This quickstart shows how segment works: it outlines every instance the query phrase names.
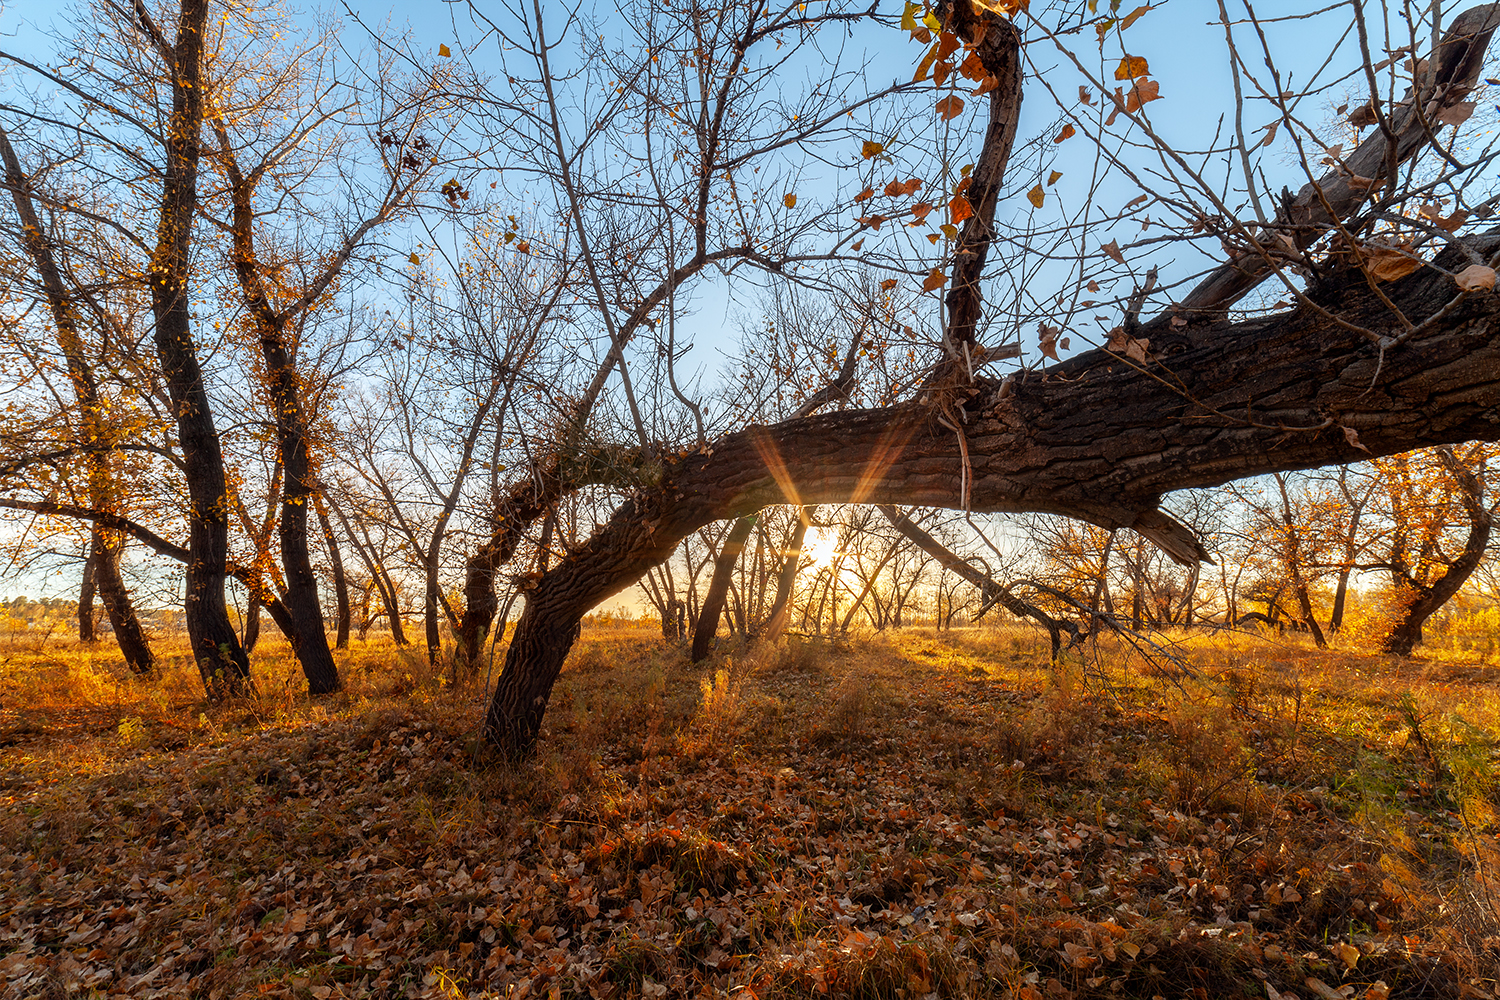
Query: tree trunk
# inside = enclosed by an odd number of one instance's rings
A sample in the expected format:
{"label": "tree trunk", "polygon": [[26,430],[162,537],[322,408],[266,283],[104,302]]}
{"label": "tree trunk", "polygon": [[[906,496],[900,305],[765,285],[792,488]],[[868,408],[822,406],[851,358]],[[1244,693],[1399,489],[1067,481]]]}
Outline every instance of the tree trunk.
{"label": "tree trunk", "polygon": [[261,603],[258,597],[252,593],[247,600],[243,637],[242,641],[247,655],[252,655],[254,649],[258,642],[260,627],[260,617]]}
{"label": "tree trunk", "polygon": [[326,506],[321,495],[315,495],[313,499],[332,570],[336,602],[336,649],[347,649],[351,622],[351,609],[347,580],[337,539],[327,514]]}
{"label": "tree trunk", "polygon": [[284,472],[279,521],[279,537],[286,589],[281,599],[293,627],[288,637],[313,695],[330,694],[343,687],[327,639],[310,552],[308,514],[318,488],[310,452],[307,387],[297,368],[294,338],[287,333],[289,314],[275,310],[260,277],[254,242],[254,180],[242,175],[225,133],[220,125],[221,157],[228,176],[232,206],[233,264],[256,332],[265,368],[263,377],[272,405],[278,448]]}
{"label": "tree trunk", "polygon": [[[1428,445],[1499,437],[1500,311],[1493,295],[1475,295],[1460,301],[1420,336],[1384,353],[1356,332],[1325,317],[1331,306],[1345,322],[1381,327],[1389,313],[1363,282],[1345,277],[1313,291],[1319,307],[1240,323],[1189,324],[1161,346],[1166,356],[1142,365],[1101,349],[1003,382],[981,379],[965,409],[973,510],[1059,513],[1109,528],[1133,527],[1184,564],[1208,557],[1192,533],[1157,509],[1162,492],[1218,484],[1235,478],[1390,454]],[[488,717],[487,733],[510,753],[528,752],[573,628],[591,606],[631,585],[691,532],[716,519],[739,517],[775,503],[884,502],[958,507],[964,459],[955,436],[927,406],[909,404],[874,410],[850,410],[739,430],[716,441],[711,451],[666,461],[659,484],[624,504],[601,529],[540,579],[517,629]],[[1451,300],[1449,274],[1425,268],[1381,289],[1408,315],[1433,315]],[[1500,237],[1469,240],[1474,252],[1494,253]],[[1447,250],[1438,263],[1452,269],[1466,255]],[[1359,448],[1343,430],[1357,430]]]}
{"label": "tree trunk", "polygon": [[736,563],[759,516],[752,514],[738,519],[732,527],[716,559],[708,591],[703,603],[701,613],[694,627],[691,659],[695,664],[706,658],[711,650]]}
{"label": "tree trunk", "polygon": [[231,499],[227,486],[221,448],[193,338],[189,285],[189,249],[197,206],[196,190],[203,119],[202,42],[209,0],[182,0],[175,48],[166,50],[171,57],[172,113],[163,133],[167,154],[156,247],[147,270],[155,322],[154,340],[176,420],[189,501],[189,561],[186,568],[185,617],[191,650],[210,697],[222,697],[246,690],[250,665],[227,613],[225,586]]}
{"label": "tree trunk", "polygon": [[121,577],[120,560],[125,538],[119,532],[95,527],[94,535],[98,543],[94,568],[96,585],[118,645],[129,669],[139,675],[151,675],[155,670],[157,664],[148,639],[136,613],[128,590]]}
{"label": "tree trunk", "polygon": [[1396,588],[1405,605],[1403,617],[1382,640],[1382,652],[1407,657],[1422,642],[1424,623],[1459,590],[1482,561],[1486,553],[1495,515],[1486,507],[1484,483],[1475,474],[1461,465],[1449,448],[1442,448],[1439,454],[1447,470],[1458,482],[1461,500],[1470,519],[1470,528],[1463,551],[1450,564],[1442,575],[1429,583],[1421,584],[1409,577],[1397,578]]}
{"label": "tree trunk", "polygon": [[495,578],[500,564],[499,551],[493,543],[486,543],[474,552],[467,561],[465,579],[465,607],[456,639],[455,660],[462,660],[470,677],[476,672],[482,651],[498,608]]}
{"label": "tree trunk", "polygon": [[796,528],[792,528],[792,538],[787,542],[786,553],[781,560],[781,570],[775,578],[775,597],[771,599],[771,613],[760,633],[760,642],[774,642],[786,626],[787,609],[792,605],[792,589],[796,582],[796,572],[802,568],[802,543],[807,537],[807,527],[817,512],[817,507],[799,507]]}
{"label": "tree trunk", "polygon": [[100,543],[97,527],[91,533],[89,552],[83,563],[82,576],[77,610],[80,642],[91,644],[97,641],[94,608],[94,602],[96,590],[95,579],[95,566],[97,562]]}

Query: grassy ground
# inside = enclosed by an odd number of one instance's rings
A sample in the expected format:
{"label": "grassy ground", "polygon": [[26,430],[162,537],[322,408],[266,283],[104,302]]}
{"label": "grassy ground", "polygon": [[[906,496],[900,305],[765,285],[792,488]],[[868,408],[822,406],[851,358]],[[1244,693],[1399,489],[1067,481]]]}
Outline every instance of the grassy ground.
{"label": "grassy ground", "polygon": [[587,997],[667,996],[1349,998],[1494,996],[1500,956],[1500,866],[1492,778],[1500,712],[1492,662],[1399,661],[1243,637],[1191,637],[1177,649],[1191,677],[1105,647],[1055,668],[1030,632],[908,632],[841,645],[799,639],[756,656],[689,666],[682,651],[638,630],[585,631],[556,690],[539,758],[516,769],[488,759],[475,737],[478,692],[450,690],[418,654],[371,644],[345,656],[346,694],[306,700],[283,649],[262,658],[259,698],[220,708],[202,704],[191,668],[180,655],[152,682],[121,676],[106,647],[0,647],[0,996]]}

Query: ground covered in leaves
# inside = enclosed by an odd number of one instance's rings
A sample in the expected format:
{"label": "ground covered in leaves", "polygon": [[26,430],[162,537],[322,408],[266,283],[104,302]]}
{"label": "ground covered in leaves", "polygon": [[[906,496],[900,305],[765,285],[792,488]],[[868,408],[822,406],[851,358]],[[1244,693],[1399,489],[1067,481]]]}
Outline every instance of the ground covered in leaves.
{"label": "ground covered in leaves", "polygon": [[349,694],[315,704],[284,694],[221,709],[168,699],[137,681],[98,682],[77,704],[58,693],[94,668],[37,653],[22,670],[13,656],[0,689],[0,996],[681,997],[685,996],[1295,998],[1495,997],[1500,951],[1500,881],[1491,777],[1499,706],[1484,664],[1395,662],[1350,653],[1323,655],[1245,637],[1188,640],[1182,652],[1192,677],[1104,650],[1055,668],[1025,632],[909,632],[847,646],[807,640],[695,669],[681,651],[641,631],[586,632],[558,687],[538,760],[516,768],[489,759],[475,738],[477,693],[451,691],[410,655],[351,653]]}

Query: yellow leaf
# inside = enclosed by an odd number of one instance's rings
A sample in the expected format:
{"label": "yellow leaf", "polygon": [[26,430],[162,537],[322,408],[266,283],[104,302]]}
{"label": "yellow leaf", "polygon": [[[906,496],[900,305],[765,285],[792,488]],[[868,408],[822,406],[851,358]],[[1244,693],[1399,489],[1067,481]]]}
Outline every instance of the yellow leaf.
{"label": "yellow leaf", "polygon": [[1060,171],[1052,170],[1047,181],[1048,186],[1054,185],[1063,175]]}
{"label": "yellow leaf", "polygon": [[1360,955],[1360,949],[1356,946],[1347,942],[1341,942],[1335,946],[1335,950],[1348,969],[1354,968]]}
{"label": "yellow leaf", "polygon": [[903,13],[900,24],[901,30],[908,31],[916,31],[918,26],[917,15],[921,10],[921,5],[917,3],[907,2],[904,7]]}
{"label": "yellow leaf", "polygon": [[1027,198],[1035,208],[1039,208],[1043,207],[1045,197],[1045,193],[1041,184],[1036,184],[1027,194]]}
{"label": "yellow leaf", "polygon": [[783,204],[788,208],[794,208],[797,202],[797,196],[793,193],[786,193],[783,198]]}
{"label": "yellow leaf", "polygon": [[446,44],[440,44],[438,52],[440,57],[448,58],[451,57],[451,52],[449,48]]}
{"label": "yellow leaf", "polygon": [[955,225],[945,224],[940,227],[941,232],[949,239],[957,239],[959,235],[959,231]]}
{"label": "yellow leaf", "polygon": [[1149,73],[1147,61],[1144,57],[1134,56],[1126,54],[1121,60],[1114,74],[1115,80],[1127,80],[1146,75]]}
{"label": "yellow leaf", "polygon": [[417,253],[411,252],[408,259],[411,264],[420,266],[421,260]]}
{"label": "yellow leaf", "polygon": [[883,144],[872,140],[865,140],[862,145],[862,156],[866,159],[872,158],[882,152],[885,148]]}
{"label": "yellow leaf", "polygon": [[942,287],[946,283],[947,279],[946,275],[939,269],[934,267],[925,280],[922,286],[924,292],[935,290]]}

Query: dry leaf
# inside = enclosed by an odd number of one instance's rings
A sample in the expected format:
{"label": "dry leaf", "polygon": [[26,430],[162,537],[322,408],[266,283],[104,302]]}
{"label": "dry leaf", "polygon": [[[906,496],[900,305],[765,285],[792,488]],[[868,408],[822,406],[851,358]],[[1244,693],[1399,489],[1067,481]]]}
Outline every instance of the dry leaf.
{"label": "dry leaf", "polygon": [[1352,970],[1356,965],[1361,953],[1359,947],[1347,942],[1340,942],[1334,946],[1334,950],[1347,968]]}
{"label": "dry leaf", "polygon": [[1063,175],[1060,171],[1054,170],[1050,172],[1047,183],[1050,186],[1054,185]]}
{"label": "dry leaf", "polygon": [[439,56],[445,58],[451,58],[451,52],[449,48],[446,44],[440,44],[438,52]]}
{"label": "dry leaf", "polygon": [[1459,126],[1469,119],[1475,111],[1476,102],[1468,101],[1460,101],[1442,109],[1435,116],[1438,122],[1446,125]]}
{"label": "dry leaf", "polygon": [[1054,143],[1061,143],[1076,134],[1076,130],[1072,124],[1065,124],[1064,126],[1054,139]]}
{"label": "dry leaf", "polygon": [[1132,26],[1137,20],[1152,9],[1154,5],[1147,4],[1137,7],[1122,19],[1120,23],[1120,31],[1125,30]]}
{"label": "dry leaf", "polygon": [[1378,281],[1385,282],[1398,280],[1410,274],[1422,266],[1423,261],[1408,251],[1409,247],[1370,243],[1361,248],[1361,256],[1365,267],[1369,274]]}
{"label": "dry leaf", "polygon": [[880,282],[880,290],[887,291],[894,289],[898,283],[897,279],[886,279]]}
{"label": "dry leaf", "polygon": [[1124,110],[1128,113],[1132,113],[1140,109],[1144,104],[1154,100],[1160,99],[1159,84],[1156,80],[1140,80],[1125,99]]}
{"label": "dry leaf", "polygon": [[1495,288],[1496,278],[1496,271],[1488,266],[1477,264],[1472,264],[1455,274],[1454,279],[1459,288],[1465,292],[1487,291]]}
{"label": "dry leaf", "polygon": [[1147,75],[1149,71],[1147,61],[1144,57],[1134,56],[1126,54],[1122,58],[1114,73],[1114,79],[1121,81],[1132,79]]}
{"label": "dry leaf", "polygon": [[947,276],[938,268],[934,267],[924,281],[922,287],[923,292],[932,291],[942,287],[947,282]]}
{"label": "dry leaf", "polygon": [[797,202],[797,196],[793,193],[788,193],[784,195],[782,200],[785,207],[789,208],[794,208]]}
{"label": "dry leaf", "polygon": [[1093,96],[1090,90],[1085,85],[1080,85],[1078,89],[1080,102],[1087,106],[1092,106],[1093,102]]}
{"label": "dry leaf", "polygon": [[[1357,432],[1354,428],[1347,426],[1342,426],[1342,430],[1347,443],[1353,447],[1370,454],[1370,449],[1362,444],[1360,440]],[[1352,969],[1353,962],[1348,963]]]}
{"label": "dry leaf", "polygon": [[1027,194],[1027,198],[1034,207],[1038,209],[1042,208],[1045,200],[1045,193],[1041,184],[1036,184]]}
{"label": "dry leaf", "polygon": [[1056,352],[1056,348],[1061,329],[1042,323],[1039,327],[1039,342],[1041,353],[1046,357],[1056,360],[1060,360]]}
{"label": "dry leaf", "polygon": [[862,202],[874,196],[873,188],[867,187],[854,197],[854,201],[857,203]]}
{"label": "dry leaf", "polygon": [[951,223],[956,224],[961,223],[974,215],[974,211],[968,199],[961,194],[954,197],[949,204]]}
{"label": "dry leaf", "polygon": [[944,120],[950,120],[962,112],[964,107],[964,101],[955,95],[951,95],[940,100],[936,104],[936,110]]}
{"label": "dry leaf", "polygon": [[1146,201],[1150,196],[1144,193],[1128,201],[1125,206],[1125,210],[1129,210]]}
{"label": "dry leaf", "polygon": [[1374,106],[1370,103],[1365,103],[1348,115],[1347,122],[1357,129],[1362,129],[1376,124],[1378,120]]}
{"label": "dry leaf", "polygon": [[1116,262],[1123,265],[1125,262],[1117,241],[1113,240],[1100,246],[1100,249],[1108,256]]}
{"label": "dry leaf", "polygon": [[873,157],[883,152],[885,148],[883,144],[872,140],[865,140],[862,145],[861,152],[863,158],[868,159]]}

